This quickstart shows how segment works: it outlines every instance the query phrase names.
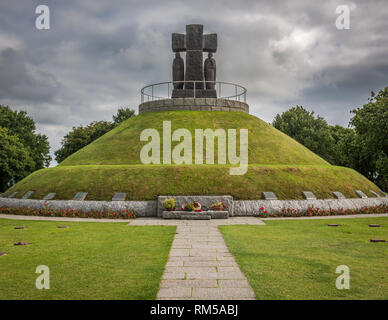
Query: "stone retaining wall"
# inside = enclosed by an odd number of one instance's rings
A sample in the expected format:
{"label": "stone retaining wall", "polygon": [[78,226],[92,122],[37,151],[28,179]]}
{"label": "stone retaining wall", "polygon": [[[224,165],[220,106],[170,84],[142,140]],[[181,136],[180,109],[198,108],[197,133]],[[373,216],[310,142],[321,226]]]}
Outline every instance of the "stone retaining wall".
{"label": "stone retaining wall", "polygon": [[388,198],[378,197],[380,198],[372,198],[360,199],[356,198],[348,199],[334,199],[312,200],[240,200],[234,201],[234,214],[240,216],[251,216],[260,212],[260,208],[263,207],[268,211],[269,216],[282,212],[283,208],[285,210],[289,209],[300,211],[305,211],[309,208],[318,208],[322,210],[328,210],[332,209],[337,210],[342,208],[343,210],[354,209],[361,209],[367,207],[373,207],[385,204],[388,205]]}
{"label": "stone retaining wall", "polygon": [[242,112],[249,113],[249,105],[246,103],[234,100],[210,98],[176,98],[172,99],[164,99],[145,102],[139,105],[139,115],[146,112],[165,111],[221,111]]}
{"label": "stone retaining wall", "polygon": [[152,216],[156,216],[157,206],[157,201],[86,201],[64,200],[47,200],[19,199],[0,198],[0,207],[6,206],[11,208],[14,207],[23,207],[35,209],[39,209],[44,208],[44,204],[48,204],[51,209],[55,210],[57,209],[62,210],[71,209],[86,212],[93,210],[97,211],[116,210],[123,210],[134,209],[139,217],[143,217]]}
{"label": "stone retaining wall", "polygon": [[[260,211],[260,207],[264,207],[268,212],[269,216],[279,213],[284,209],[306,210],[312,207],[325,210],[336,209],[360,209],[366,207],[373,207],[384,204],[388,205],[388,197],[381,197],[379,198],[355,199],[336,199],[314,200],[241,200],[233,201],[229,211],[229,216],[251,216],[255,215]],[[69,208],[75,210],[81,210],[85,212],[92,210],[121,210],[133,208],[139,217],[150,217],[157,216],[158,210],[158,201],[85,201],[63,200],[48,200],[16,199],[0,198],[0,207],[23,207],[37,209],[44,208],[44,204],[48,204],[51,209],[60,209],[65,210]]]}

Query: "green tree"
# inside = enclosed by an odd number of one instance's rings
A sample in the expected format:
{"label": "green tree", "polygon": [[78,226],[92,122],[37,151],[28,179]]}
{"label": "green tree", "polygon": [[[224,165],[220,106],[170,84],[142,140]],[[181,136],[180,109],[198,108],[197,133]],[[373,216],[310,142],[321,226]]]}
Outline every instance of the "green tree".
{"label": "green tree", "polygon": [[116,115],[113,115],[113,122],[115,126],[116,126],[125,120],[129,119],[130,117],[134,116],[135,112],[135,111],[129,108],[119,108]]}
{"label": "green tree", "polygon": [[301,106],[296,106],[284,112],[281,115],[277,114],[272,124],[275,128],[290,136],[323,158],[331,163],[334,163],[334,157],[333,152],[334,140],[331,135],[329,127],[325,119],[319,116],[315,117],[314,112],[310,112]]}
{"label": "green tree", "polygon": [[86,126],[73,127],[71,131],[63,137],[61,144],[61,148],[54,152],[56,161],[59,163],[65,159],[72,154],[89,144],[115,127],[125,120],[133,116],[134,116],[135,111],[129,108],[119,108],[116,114],[112,116],[113,122],[107,121],[95,121]]}
{"label": "green tree", "polygon": [[333,151],[333,160],[332,164],[341,166],[352,167],[354,166],[354,155],[359,152],[359,148],[357,144],[357,136],[355,130],[351,128],[345,128],[339,125],[334,126],[329,126],[331,136],[334,140]]}
{"label": "green tree", "polygon": [[112,129],[114,126],[112,122],[106,121],[95,121],[86,126],[73,127],[72,131],[65,135],[61,143],[62,147],[54,152],[56,160],[59,163],[69,156],[85,146],[89,144]]}
{"label": "green tree", "polygon": [[46,167],[50,164],[51,158],[49,154],[50,149],[48,139],[46,135],[39,134],[35,132],[36,128],[34,120],[32,118],[28,117],[26,111],[13,111],[7,106],[0,105],[0,127],[7,128],[10,134],[17,136],[28,152],[34,163],[32,170],[33,171]]}
{"label": "green tree", "polygon": [[388,190],[388,170],[387,166],[388,162],[387,155],[388,157],[388,86],[376,95],[373,91],[367,103],[362,108],[358,108],[351,111],[354,115],[349,124],[353,126],[357,134],[357,143],[359,147],[359,153],[354,156],[354,168],[363,174],[378,185],[384,190]]}
{"label": "green tree", "polygon": [[35,165],[34,161],[16,134],[11,134],[7,128],[0,127],[0,191],[4,191],[14,182],[18,181],[24,177],[32,171]]}

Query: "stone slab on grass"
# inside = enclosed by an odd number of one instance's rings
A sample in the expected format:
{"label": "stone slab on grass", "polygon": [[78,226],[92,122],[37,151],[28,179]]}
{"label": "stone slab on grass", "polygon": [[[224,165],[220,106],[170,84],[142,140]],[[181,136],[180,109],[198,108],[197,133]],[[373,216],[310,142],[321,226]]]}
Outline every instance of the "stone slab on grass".
{"label": "stone slab on grass", "polygon": [[77,201],[81,201],[85,200],[86,197],[88,193],[86,192],[79,192],[74,196],[73,200]]}

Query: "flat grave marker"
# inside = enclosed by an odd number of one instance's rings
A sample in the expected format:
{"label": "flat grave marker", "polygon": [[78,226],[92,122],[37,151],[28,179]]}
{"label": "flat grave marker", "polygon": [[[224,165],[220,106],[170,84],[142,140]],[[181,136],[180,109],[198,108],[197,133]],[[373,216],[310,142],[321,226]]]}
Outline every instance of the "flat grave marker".
{"label": "flat grave marker", "polygon": [[317,199],[315,195],[314,196],[313,192],[309,191],[302,191],[302,193],[305,199],[308,200],[315,200]]}
{"label": "flat grave marker", "polygon": [[50,200],[54,199],[54,198],[56,195],[56,193],[48,193],[48,194],[44,196],[43,200]]}
{"label": "flat grave marker", "polygon": [[79,192],[74,196],[73,200],[79,201],[83,201],[86,197],[88,193],[86,192]]}
{"label": "flat grave marker", "polygon": [[9,198],[14,198],[17,194],[19,192],[13,192],[12,194],[7,197]]}
{"label": "flat grave marker", "polygon": [[277,197],[274,192],[262,192],[262,197],[266,200],[278,200]]}
{"label": "flat grave marker", "polygon": [[335,191],[334,190],[333,195],[336,197],[334,198],[341,199],[346,199],[346,198],[341,192]]}
{"label": "flat grave marker", "polygon": [[368,198],[366,194],[364,193],[362,192],[364,191],[359,190],[355,190],[355,193],[361,198]]}
{"label": "flat grave marker", "polygon": [[14,246],[25,245],[29,245],[31,244],[27,242],[23,242],[19,241],[19,242],[14,243]]}
{"label": "flat grave marker", "polygon": [[29,199],[32,195],[34,192],[35,191],[28,191],[27,194],[26,192],[22,198],[23,199]]}
{"label": "flat grave marker", "polygon": [[370,190],[371,193],[377,197],[381,197],[378,193],[372,190]]}
{"label": "flat grave marker", "polygon": [[121,192],[117,192],[113,194],[115,195],[113,196],[111,201],[125,201],[127,193]]}

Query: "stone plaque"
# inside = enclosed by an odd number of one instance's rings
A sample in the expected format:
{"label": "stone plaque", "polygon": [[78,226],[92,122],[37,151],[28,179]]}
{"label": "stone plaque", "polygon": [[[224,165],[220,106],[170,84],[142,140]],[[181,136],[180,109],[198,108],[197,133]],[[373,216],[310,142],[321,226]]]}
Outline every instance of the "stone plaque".
{"label": "stone plaque", "polygon": [[127,194],[123,192],[116,192],[112,198],[112,201],[125,201],[126,196]]}
{"label": "stone plaque", "polygon": [[305,199],[308,200],[315,200],[317,199],[315,195],[314,196],[313,192],[309,191],[302,191],[302,193]]}
{"label": "stone plaque", "polygon": [[372,190],[370,190],[371,193],[377,197],[381,197],[378,193]]}
{"label": "stone plaque", "polygon": [[35,191],[28,191],[27,194],[26,192],[22,198],[23,199],[29,199],[32,195],[34,192]]}
{"label": "stone plaque", "polygon": [[85,199],[88,193],[86,192],[79,192],[74,196],[73,200],[82,201]]}
{"label": "stone plaque", "polygon": [[278,200],[277,197],[274,192],[262,192],[262,198],[266,200]]}
{"label": "stone plaque", "polygon": [[51,193],[47,194],[46,196],[44,196],[43,200],[50,200],[54,199],[54,198],[56,195],[56,193]]}
{"label": "stone plaque", "polygon": [[355,190],[355,193],[361,198],[368,198],[367,195],[360,190]]}
{"label": "stone plaque", "polygon": [[335,198],[340,199],[346,199],[344,195],[340,192],[336,191],[334,191],[333,194],[335,197]]}
{"label": "stone plaque", "polygon": [[15,192],[10,195],[9,196],[8,198],[14,198],[17,194],[19,192]]}

